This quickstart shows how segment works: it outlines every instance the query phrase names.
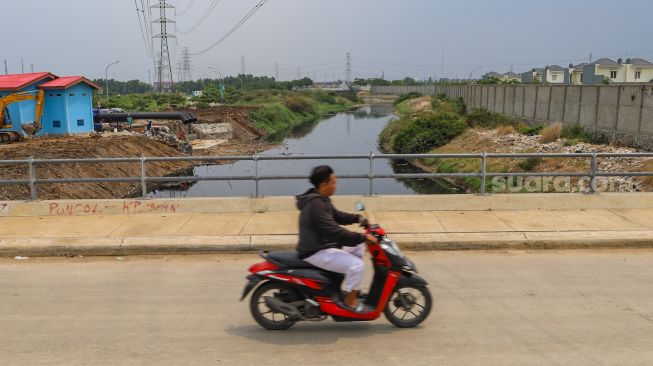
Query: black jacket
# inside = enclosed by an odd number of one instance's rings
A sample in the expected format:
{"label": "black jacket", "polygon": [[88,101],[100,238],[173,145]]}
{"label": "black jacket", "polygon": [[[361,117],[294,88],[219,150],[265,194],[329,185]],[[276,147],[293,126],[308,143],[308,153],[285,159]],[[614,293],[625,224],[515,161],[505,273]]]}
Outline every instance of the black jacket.
{"label": "black jacket", "polygon": [[301,211],[299,222],[299,242],[297,249],[300,258],[304,259],[323,249],[332,248],[340,248],[344,246],[355,246],[366,241],[366,235],[350,231],[339,225],[356,224],[359,220],[360,216],[339,211],[333,206],[329,198],[321,195],[315,189],[311,189],[301,195],[296,196],[297,202],[297,206]]}

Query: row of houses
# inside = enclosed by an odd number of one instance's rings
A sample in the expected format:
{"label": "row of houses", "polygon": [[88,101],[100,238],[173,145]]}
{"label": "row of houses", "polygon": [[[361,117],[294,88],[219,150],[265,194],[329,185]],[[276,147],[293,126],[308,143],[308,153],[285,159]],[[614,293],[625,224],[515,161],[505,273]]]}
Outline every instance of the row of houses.
{"label": "row of houses", "polygon": [[493,77],[505,82],[512,82],[531,83],[536,82],[554,84],[565,84],[582,85],[601,84],[606,82],[613,83],[649,83],[653,82],[653,63],[641,58],[631,58],[624,60],[620,58],[616,61],[606,58],[601,58],[594,62],[590,63],[583,63],[575,65],[571,64],[566,68],[558,65],[550,65],[543,68],[535,68],[521,74],[510,72],[503,74],[492,72],[483,75],[484,80]]}

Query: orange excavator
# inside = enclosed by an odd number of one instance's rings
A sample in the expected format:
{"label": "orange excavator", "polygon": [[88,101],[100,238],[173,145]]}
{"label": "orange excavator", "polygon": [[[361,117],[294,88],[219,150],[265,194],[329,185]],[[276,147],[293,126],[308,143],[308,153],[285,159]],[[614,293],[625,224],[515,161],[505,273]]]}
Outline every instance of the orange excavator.
{"label": "orange excavator", "polygon": [[43,90],[38,90],[38,91],[15,93],[0,98],[0,143],[9,143],[22,140],[23,136],[19,131],[7,130],[8,129],[12,129],[12,122],[7,107],[10,104],[27,100],[35,100],[35,120],[31,123],[22,123],[21,128],[26,134],[31,136],[36,134],[42,127],[41,119],[43,111],[44,101],[44,97],[45,95]]}

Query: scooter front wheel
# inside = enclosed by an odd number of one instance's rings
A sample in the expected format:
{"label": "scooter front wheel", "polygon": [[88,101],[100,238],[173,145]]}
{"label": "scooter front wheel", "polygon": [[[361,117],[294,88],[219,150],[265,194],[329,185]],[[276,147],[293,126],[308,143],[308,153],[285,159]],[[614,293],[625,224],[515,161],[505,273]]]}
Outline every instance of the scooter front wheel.
{"label": "scooter front wheel", "polygon": [[270,330],[284,330],[289,328],[294,325],[296,321],[290,319],[284,314],[272,311],[265,303],[264,296],[273,297],[277,298],[282,301],[289,303],[297,300],[297,293],[290,287],[280,283],[271,282],[267,282],[258,287],[250,299],[250,310],[252,315],[256,322],[264,328]]}
{"label": "scooter front wheel", "polygon": [[417,286],[407,285],[395,289],[388,302],[384,310],[384,315],[393,325],[403,328],[409,328],[417,326],[427,318],[430,312],[432,304],[432,298],[430,292],[426,286]]}

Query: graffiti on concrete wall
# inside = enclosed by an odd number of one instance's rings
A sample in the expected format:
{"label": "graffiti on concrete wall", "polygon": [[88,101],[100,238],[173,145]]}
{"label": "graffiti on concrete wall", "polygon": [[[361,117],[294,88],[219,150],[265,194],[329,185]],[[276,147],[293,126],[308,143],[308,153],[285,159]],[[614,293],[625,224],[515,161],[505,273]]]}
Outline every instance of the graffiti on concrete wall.
{"label": "graffiti on concrete wall", "polygon": [[[97,203],[57,203],[55,202],[49,203],[49,216],[77,216],[107,214],[167,214],[177,212],[181,204],[177,203],[155,202],[146,202],[138,200],[125,200],[120,203],[111,204]],[[0,208],[0,215],[2,213]]]}

